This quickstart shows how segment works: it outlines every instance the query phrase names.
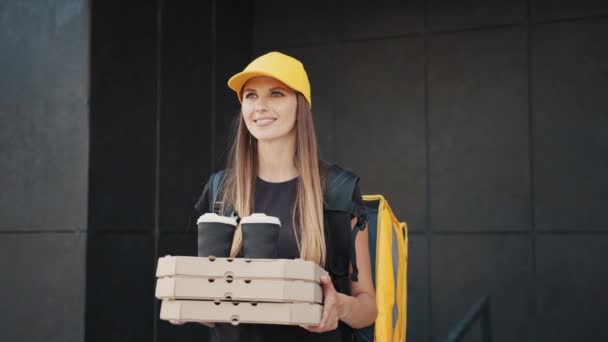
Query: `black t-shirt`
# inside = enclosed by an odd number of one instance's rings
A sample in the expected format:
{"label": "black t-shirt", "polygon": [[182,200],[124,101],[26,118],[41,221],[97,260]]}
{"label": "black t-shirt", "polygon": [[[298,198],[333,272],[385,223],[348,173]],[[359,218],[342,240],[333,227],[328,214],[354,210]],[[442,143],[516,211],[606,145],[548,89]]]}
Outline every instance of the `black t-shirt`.
{"label": "black t-shirt", "polygon": [[298,247],[295,236],[297,234],[299,242],[300,233],[299,227],[296,227],[297,233],[294,229],[292,215],[293,207],[295,203],[295,198],[297,190],[297,178],[284,182],[274,183],[265,181],[258,177],[256,178],[255,191],[254,212],[277,217],[280,219],[281,225],[278,242],[278,258],[285,259],[293,259],[299,257]]}
{"label": "black t-shirt", "polygon": [[[292,212],[295,201],[298,177],[285,182],[273,183],[265,181],[258,177],[255,186],[254,212],[279,217],[281,224],[278,245],[278,257],[286,259],[299,258],[299,253],[296,238],[300,238],[300,230],[298,226],[294,228],[292,220]],[[326,341],[341,341],[341,335],[339,330],[322,333],[312,333],[298,326],[251,324],[240,324],[236,327],[229,324],[216,324],[215,328],[211,329],[211,342],[236,342],[246,341],[250,342],[265,341],[303,341],[319,342]],[[362,213],[365,209],[358,185],[353,194],[353,200],[356,205],[356,214]],[[205,190],[195,207],[200,214],[208,211],[209,205]]]}

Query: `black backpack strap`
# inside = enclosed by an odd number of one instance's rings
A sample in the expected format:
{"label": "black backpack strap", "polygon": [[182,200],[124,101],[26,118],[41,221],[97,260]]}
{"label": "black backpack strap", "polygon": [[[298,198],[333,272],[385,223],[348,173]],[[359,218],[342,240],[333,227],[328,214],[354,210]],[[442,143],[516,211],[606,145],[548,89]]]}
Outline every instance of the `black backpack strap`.
{"label": "black backpack strap", "polygon": [[[360,177],[335,165],[330,165],[325,170],[324,209],[324,218],[327,253],[326,266],[331,276],[334,286],[338,292],[348,295],[352,295],[351,281],[358,281],[358,270],[356,262],[355,240],[357,232],[365,227],[365,220],[357,215],[356,205],[353,201],[353,195]],[[353,329],[341,320],[337,328],[341,331],[342,341],[356,341],[356,336]],[[354,230],[351,226],[351,216],[357,216],[357,224]],[[349,278],[349,265],[353,266],[353,272]]]}
{"label": "black backpack strap", "polygon": [[213,174],[210,178],[209,185],[210,188],[208,194],[208,198],[210,206],[209,211],[215,213],[219,215],[236,217],[238,223],[240,220],[238,214],[230,204],[225,207],[223,212],[220,212],[222,205],[220,189],[222,180],[223,180],[225,173],[224,169]]}
{"label": "black backpack strap", "polygon": [[222,202],[218,200],[218,196],[220,184],[224,174],[224,170],[220,170],[212,175],[210,181],[209,201],[210,205],[210,211],[219,214],[220,209]]}
{"label": "black backpack strap", "polygon": [[336,165],[332,165],[328,170],[326,175],[325,202],[325,207],[327,210],[348,212],[353,214],[355,205],[352,201],[352,195],[356,185],[360,178],[353,173],[342,168]]}
{"label": "black backpack strap", "polygon": [[[355,239],[358,232],[364,229],[367,222],[367,216],[357,214],[353,199],[353,194],[359,180],[357,175],[336,165],[332,165],[327,170],[325,182],[324,207],[325,215],[329,217],[329,222],[325,222],[331,227],[329,248],[331,248],[333,260],[329,260],[334,273],[343,275],[345,271],[348,276],[348,264],[352,264],[353,270],[351,277],[351,281],[358,281],[358,270],[356,259]],[[350,215],[357,216],[357,223],[353,229],[351,228]],[[346,263],[340,260],[342,258],[349,259]]]}
{"label": "black backpack strap", "polygon": [[368,219],[366,214],[361,214],[363,215],[357,216],[357,221],[353,230],[352,235],[353,247],[351,251],[351,256],[353,268],[353,271],[351,275],[351,279],[356,282],[358,281],[358,269],[356,259],[356,250],[355,245],[358,232],[364,230],[367,223]]}

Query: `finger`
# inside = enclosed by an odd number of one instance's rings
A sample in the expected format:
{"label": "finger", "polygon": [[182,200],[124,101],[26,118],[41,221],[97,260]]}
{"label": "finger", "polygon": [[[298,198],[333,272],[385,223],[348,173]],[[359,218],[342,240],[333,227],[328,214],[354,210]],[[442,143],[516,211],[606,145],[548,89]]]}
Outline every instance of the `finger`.
{"label": "finger", "polygon": [[337,324],[336,315],[332,313],[330,313],[327,318],[323,323],[322,325],[319,325],[319,332],[324,332],[334,330],[337,328]]}
{"label": "finger", "polygon": [[320,322],[319,321],[318,327],[321,328],[323,327],[327,319],[329,313],[330,307],[331,306],[325,305],[324,306]]}
{"label": "finger", "polygon": [[334,291],[335,293],[335,289],[332,282],[330,277],[326,275],[322,275],[320,279],[320,283],[324,291]]}
{"label": "finger", "polygon": [[333,321],[337,314],[335,308],[333,304],[326,307],[323,312],[321,321],[319,325],[320,330],[321,329],[325,329],[329,326],[330,326],[332,321]]}
{"label": "finger", "polygon": [[320,333],[324,331],[319,327],[321,326],[309,326],[305,328],[307,330],[314,333]]}
{"label": "finger", "polygon": [[301,326],[305,329],[311,332],[317,333],[321,333],[329,331],[334,330],[337,328],[337,322],[333,320],[333,323],[327,324],[324,326]]}
{"label": "finger", "polygon": [[337,329],[339,322],[339,321],[336,316],[335,316],[331,323],[328,327],[328,330],[333,330]]}
{"label": "finger", "polygon": [[336,302],[337,304],[337,297],[335,293],[333,293],[328,295],[328,296],[324,298],[324,304],[322,313],[322,317],[319,326],[324,327],[326,326],[329,321],[331,317],[337,315]]}
{"label": "finger", "polygon": [[318,326],[308,325],[300,325],[300,327],[308,331],[313,332],[318,332]]}
{"label": "finger", "polygon": [[331,304],[336,301],[334,297],[338,294],[337,293],[330,278],[327,276],[322,276],[321,278],[321,282],[320,284],[322,288],[323,298],[323,303],[324,305]]}

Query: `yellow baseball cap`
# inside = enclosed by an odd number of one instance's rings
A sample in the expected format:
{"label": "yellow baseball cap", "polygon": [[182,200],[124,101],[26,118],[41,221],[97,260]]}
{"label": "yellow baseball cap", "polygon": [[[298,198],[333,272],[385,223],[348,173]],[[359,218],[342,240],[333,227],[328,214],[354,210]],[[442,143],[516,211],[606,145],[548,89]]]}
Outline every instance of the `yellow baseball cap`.
{"label": "yellow baseball cap", "polygon": [[294,58],[279,52],[270,52],[255,59],[241,72],[234,75],[228,81],[228,86],[237,93],[239,101],[242,101],[242,89],[245,83],[250,79],[257,76],[268,76],[279,80],[294,90],[300,92],[306,99],[311,107],[312,106],[310,85],[307,74],[302,63],[298,60]]}

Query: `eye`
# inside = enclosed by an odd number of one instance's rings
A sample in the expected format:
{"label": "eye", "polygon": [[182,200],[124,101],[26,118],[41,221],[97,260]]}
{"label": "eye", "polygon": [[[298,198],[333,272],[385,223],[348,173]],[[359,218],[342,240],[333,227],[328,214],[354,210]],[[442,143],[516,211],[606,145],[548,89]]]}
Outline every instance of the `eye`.
{"label": "eye", "polygon": [[257,98],[257,95],[255,93],[249,92],[250,93],[246,93],[244,97],[248,99],[252,99]]}
{"label": "eye", "polygon": [[285,95],[282,92],[278,91],[273,91],[272,94],[273,97],[281,97]]}

